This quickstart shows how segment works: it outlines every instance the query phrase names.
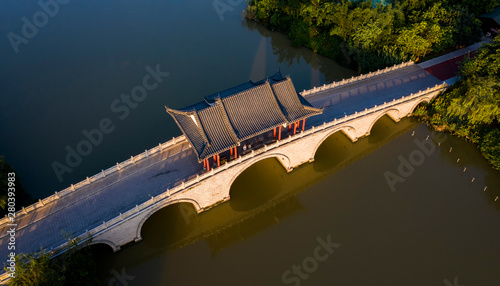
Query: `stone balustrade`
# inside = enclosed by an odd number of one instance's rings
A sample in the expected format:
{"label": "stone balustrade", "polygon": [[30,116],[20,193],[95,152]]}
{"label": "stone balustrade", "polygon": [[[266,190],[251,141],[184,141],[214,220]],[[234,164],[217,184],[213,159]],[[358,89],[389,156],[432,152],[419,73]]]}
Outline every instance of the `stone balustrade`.
{"label": "stone balustrade", "polygon": [[388,67],[382,70],[378,70],[375,72],[371,72],[367,74],[363,74],[356,77],[352,77],[348,79],[343,79],[342,81],[334,82],[318,87],[315,87],[309,90],[303,90],[300,94],[305,97],[309,96],[318,92],[326,91],[337,87],[349,84],[381,75],[403,68],[413,65],[414,64],[413,60],[399,64],[395,65],[391,67]]}
{"label": "stone balustrade", "polygon": [[[369,114],[393,107],[416,98],[422,97],[430,93],[443,91],[449,86],[445,83],[433,86],[417,93],[402,97],[389,102],[385,102],[381,105],[376,105],[371,108],[327,122],[325,122],[321,125],[310,128],[304,131],[275,142],[269,145],[265,145],[264,148],[251,152],[210,171],[203,174],[194,176],[192,179],[185,181],[173,188],[167,190],[163,193],[139,205],[124,213],[121,213],[115,217],[90,230],[87,230],[75,238],[83,242],[94,236],[115,226],[128,219],[148,210],[156,204],[168,199],[172,196],[186,191],[208,178],[216,175],[232,167],[261,154],[283,146],[292,142],[336,126],[365,116]],[[70,244],[66,242],[63,244],[54,248],[54,255],[64,252]],[[185,140],[184,136],[179,136],[176,142],[182,142]],[[90,178],[101,178],[102,174],[99,174]],[[156,147],[147,152],[158,152],[158,150],[154,151]],[[146,152],[140,155],[146,156]],[[127,164],[122,163],[124,167]]]}
{"label": "stone balustrade", "polygon": [[[88,177],[84,180],[58,192],[57,191],[52,195],[41,200],[16,212],[16,220],[29,213],[48,204],[74,192],[84,186],[94,183],[107,176],[115,173],[131,165],[135,164],[143,159],[147,158],[151,155],[162,152],[164,149],[172,147],[177,144],[183,144],[187,142],[185,135],[180,135],[182,136],[172,138],[172,139],[164,143],[160,143],[159,145],[144,152],[120,163],[116,163],[116,165],[100,172],[91,177]],[[9,223],[9,217],[5,217],[0,220],[0,226]]]}

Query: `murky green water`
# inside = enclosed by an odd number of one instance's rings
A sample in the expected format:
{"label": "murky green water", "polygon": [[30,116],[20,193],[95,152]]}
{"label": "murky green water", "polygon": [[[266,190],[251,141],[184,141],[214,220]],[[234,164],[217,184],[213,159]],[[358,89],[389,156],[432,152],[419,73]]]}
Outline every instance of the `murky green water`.
{"label": "murky green water", "polygon": [[[342,133],[335,133],[320,146],[314,162],[303,166],[288,174],[276,160],[270,159],[256,163],[237,179],[231,189],[231,200],[207,212],[196,215],[190,205],[183,204],[168,206],[152,216],[145,224],[142,231],[144,240],[113,254],[104,246],[97,249],[102,280],[107,283],[117,281],[110,271],[126,271],[129,285],[429,285],[454,285],[455,278],[460,285],[498,285],[500,226],[500,201],[494,202],[494,198],[500,194],[500,175],[492,170],[472,145],[450,136],[436,136],[424,125],[407,118],[396,124],[384,116],[374,127],[370,136],[352,144]],[[398,175],[399,155],[416,164],[413,173],[396,183],[392,192],[383,173],[387,171]],[[327,240],[340,244],[329,253],[322,248],[318,251],[319,259],[315,258],[315,249]],[[414,140],[435,148],[421,159],[415,155],[419,149]],[[295,274],[293,265],[302,267]]]}

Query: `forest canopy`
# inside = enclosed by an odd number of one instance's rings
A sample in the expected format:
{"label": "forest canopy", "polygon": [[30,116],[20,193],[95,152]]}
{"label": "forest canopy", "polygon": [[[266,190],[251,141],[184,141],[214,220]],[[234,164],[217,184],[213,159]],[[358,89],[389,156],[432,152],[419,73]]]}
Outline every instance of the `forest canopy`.
{"label": "forest canopy", "polygon": [[332,58],[345,65],[357,68],[359,72],[366,72],[411,60],[417,61],[428,55],[442,52],[471,44],[479,40],[481,36],[481,23],[476,17],[481,14],[490,11],[499,4],[499,0],[420,0],[386,1],[375,5],[370,1],[355,1],[339,0],[335,1],[317,0],[252,0],[246,11],[247,18],[256,20],[271,29],[280,31],[288,35],[294,46],[306,46],[318,53]]}

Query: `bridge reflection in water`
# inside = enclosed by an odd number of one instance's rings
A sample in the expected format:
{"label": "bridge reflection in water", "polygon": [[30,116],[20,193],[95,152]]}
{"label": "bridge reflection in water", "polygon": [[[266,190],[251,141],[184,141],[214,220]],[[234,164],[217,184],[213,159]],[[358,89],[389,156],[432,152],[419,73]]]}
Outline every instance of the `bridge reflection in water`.
{"label": "bridge reflection in water", "polygon": [[[267,121],[269,126],[259,127],[257,131],[249,123],[252,118],[245,120],[229,116],[210,122],[225,125],[228,131],[218,147],[208,137],[218,138],[217,128],[210,128],[211,136],[197,129],[209,123],[199,118],[214,118],[234,102],[234,110],[242,110],[240,102],[235,103],[232,97],[214,97],[215,103],[209,103],[207,108],[194,111],[190,108],[185,110],[168,110],[185,130],[197,130],[189,136],[182,136],[160,145],[111,168],[22,210],[18,213],[19,233],[23,238],[18,245],[21,252],[31,252],[41,248],[64,250],[64,238],[57,234],[64,225],[64,231],[84,241],[91,238],[93,243],[105,243],[117,251],[127,243],[142,240],[142,225],[157,211],[169,205],[182,202],[192,204],[198,213],[230,199],[231,185],[245,170],[260,161],[275,158],[281,163],[287,172],[315,159],[317,148],[332,134],[342,132],[353,142],[370,134],[374,123],[386,115],[397,121],[410,114],[418,104],[429,101],[448,87],[447,82],[441,83],[413,63],[404,63],[387,69],[313,89],[302,93],[313,106],[324,107],[324,110],[308,106],[301,96],[297,97],[290,78],[275,78],[272,86],[267,80],[250,89],[260,92],[274,90],[275,95],[267,93],[268,100],[275,110],[273,117]],[[264,130],[268,131],[278,129],[278,141],[238,158],[208,172],[203,172],[202,165],[195,162],[213,163],[216,156],[219,165],[219,154],[232,148],[239,149],[239,143],[249,138],[250,134]],[[290,104],[285,118],[273,97],[280,94],[284,98],[278,102],[284,105],[295,96],[295,104]],[[350,91],[373,85],[378,87],[364,96],[351,95]],[[242,120],[252,128],[231,131],[231,120]],[[293,126],[293,134],[279,140],[281,127]],[[259,108],[254,93],[248,93],[255,110]],[[394,81],[405,83],[405,89],[385,84]],[[0,246],[6,242],[5,228],[1,230]],[[305,118],[320,111],[324,113],[310,117],[308,125],[304,128]],[[349,111],[343,117],[337,113],[342,110]],[[329,105],[328,100],[338,100],[335,105]],[[281,94],[286,89],[288,97]],[[310,178],[316,175],[307,174]],[[205,117],[200,115],[206,111]]]}
{"label": "bridge reflection in water", "polygon": [[131,269],[146,262],[151,261],[182,248],[205,241],[208,245],[213,258],[224,249],[253,237],[299,213],[308,213],[298,197],[301,192],[320,181],[379,148],[403,133],[410,130],[419,124],[415,119],[406,118],[397,123],[385,115],[374,125],[371,135],[354,143],[341,132],[334,133],[319,147],[315,161],[287,173],[276,159],[272,158],[261,161],[253,165],[240,175],[231,188],[231,200],[209,211],[198,214],[190,204],[181,203],[168,206],[152,215],[144,225],[142,230],[143,242],[124,247],[120,252],[112,253],[109,248],[104,252],[100,244],[94,252],[102,270],[101,276],[103,280],[110,278],[108,269]]}

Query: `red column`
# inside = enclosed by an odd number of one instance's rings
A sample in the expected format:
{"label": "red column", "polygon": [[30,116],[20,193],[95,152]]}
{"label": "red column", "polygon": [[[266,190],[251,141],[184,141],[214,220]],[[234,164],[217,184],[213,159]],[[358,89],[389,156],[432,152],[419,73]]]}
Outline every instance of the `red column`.
{"label": "red column", "polygon": [[221,155],[217,154],[217,166],[220,167],[220,156]]}
{"label": "red column", "polygon": [[294,130],[293,135],[297,134],[296,133],[297,127],[297,122],[295,122],[294,125]]}
{"label": "red column", "polygon": [[206,168],[206,159],[204,159],[203,162],[203,167]]}
{"label": "red column", "polygon": [[282,126],[280,125],[279,127],[278,140],[281,140],[281,132]]}
{"label": "red column", "polygon": [[210,171],[210,165],[209,158],[206,159],[207,163],[207,171]]}
{"label": "red column", "polygon": [[236,158],[237,160],[238,155],[237,154],[237,147],[234,147],[235,160]]}
{"label": "red column", "polygon": [[292,132],[291,131],[291,124],[289,124],[288,127],[288,133]]}
{"label": "red column", "polygon": [[273,131],[273,138],[276,138],[276,126]]}
{"label": "red column", "polygon": [[230,154],[232,157],[233,153],[233,148],[231,148],[230,150]]}
{"label": "red column", "polygon": [[302,131],[304,131],[305,127],[305,123],[306,119],[304,117],[302,125]]}

